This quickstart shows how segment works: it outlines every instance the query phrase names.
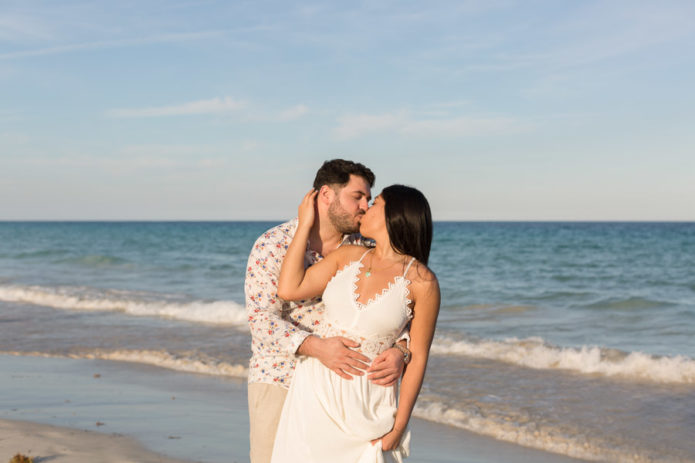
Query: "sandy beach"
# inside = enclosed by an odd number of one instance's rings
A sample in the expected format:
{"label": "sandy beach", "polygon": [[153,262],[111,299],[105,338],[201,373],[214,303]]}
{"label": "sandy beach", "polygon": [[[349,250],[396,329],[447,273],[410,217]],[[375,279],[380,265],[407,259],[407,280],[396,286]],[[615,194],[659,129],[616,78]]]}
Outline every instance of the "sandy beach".
{"label": "sandy beach", "polygon": [[183,461],[160,455],[147,450],[138,442],[134,439],[117,434],[110,434],[45,425],[29,422],[0,420],[0,461],[7,461],[18,453],[28,457],[32,457],[36,463],[44,462],[65,463],[91,463],[97,461],[108,463],[136,462],[141,463],[179,463]]}
{"label": "sandy beach", "polygon": [[[34,457],[36,462],[170,462],[181,461],[215,463],[248,461],[248,425],[245,381],[205,375],[189,374],[136,364],[96,360],[0,355],[0,457],[0,461],[6,461],[18,452]],[[557,463],[577,461],[566,457],[513,445],[444,425],[412,419],[413,441],[411,462],[451,463],[456,462],[470,463],[479,462]]]}

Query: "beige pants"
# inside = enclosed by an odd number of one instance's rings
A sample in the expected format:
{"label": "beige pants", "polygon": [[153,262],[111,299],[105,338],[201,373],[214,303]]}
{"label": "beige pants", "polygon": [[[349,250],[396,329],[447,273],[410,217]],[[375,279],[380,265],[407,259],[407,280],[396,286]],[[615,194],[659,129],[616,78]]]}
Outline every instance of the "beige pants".
{"label": "beige pants", "polygon": [[250,426],[250,457],[251,463],[270,463],[275,437],[287,391],[284,387],[262,383],[250,383],[248,387],[248,395]]}

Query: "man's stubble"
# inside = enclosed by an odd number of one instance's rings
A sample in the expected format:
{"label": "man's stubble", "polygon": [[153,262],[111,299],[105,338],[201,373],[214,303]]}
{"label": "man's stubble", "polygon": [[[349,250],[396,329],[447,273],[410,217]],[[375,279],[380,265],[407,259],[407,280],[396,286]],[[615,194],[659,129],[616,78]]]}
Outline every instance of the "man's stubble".
{"label": "man's stubble", "polygon": [[[330,205],[328,211],[328,217],[335,229],[342,234],[351,234],[359,232],[359,223],[355,223],[354,216],[347,212],[343,207],[337,195],[334,200]],[[360,216],[365,215],[361,211]]]}

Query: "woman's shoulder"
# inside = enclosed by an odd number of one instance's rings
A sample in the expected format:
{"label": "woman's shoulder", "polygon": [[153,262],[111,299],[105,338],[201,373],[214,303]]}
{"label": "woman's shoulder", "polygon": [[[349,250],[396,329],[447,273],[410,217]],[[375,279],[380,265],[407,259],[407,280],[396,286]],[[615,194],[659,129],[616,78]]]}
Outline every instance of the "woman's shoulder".
{"label": "woman's shoulder", "polygon": [[369,249],[363,246],[357,245],[347,244],[343,244],[331,253],[332,258],[341,266],[351,262],[359,260]]}
{"label": "woman's shoulder", "polygon": [[439,283],[436,274],[425,264],[417,260],[414,260],[405,277],[410,281],[412,289],[418,292],[422,292],[439,291]]}
{"label": "woman's shoulder", "polygon": [[362,245],[354,244],[343,244],[335,252],[340,254],[338,255],[353,257],[351,256],[356,256],[361,257],[365,253],[371,249]]}
{"label": "woman's shoulder", "polygon": [[407,277],[412,283],[417,282],[424,282],[422,283],[438,281],[434,272],[425,264],[413,257],[412,259],[412,263],[408,269],[407,273]]}

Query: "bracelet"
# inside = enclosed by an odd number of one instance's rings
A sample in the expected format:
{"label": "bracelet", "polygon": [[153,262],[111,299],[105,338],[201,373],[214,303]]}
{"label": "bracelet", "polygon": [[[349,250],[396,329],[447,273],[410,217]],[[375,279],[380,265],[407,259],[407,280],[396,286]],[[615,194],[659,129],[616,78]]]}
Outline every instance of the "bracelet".
{"label": "bracelet", "polygon": [[403,360],[405,365],[406,365],[410,362],[411,358],[411,352],[405,347],[398,343],[395,343],[393,347],[397,348],[403,355]]}

